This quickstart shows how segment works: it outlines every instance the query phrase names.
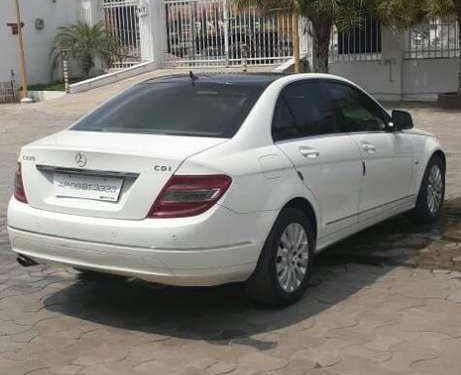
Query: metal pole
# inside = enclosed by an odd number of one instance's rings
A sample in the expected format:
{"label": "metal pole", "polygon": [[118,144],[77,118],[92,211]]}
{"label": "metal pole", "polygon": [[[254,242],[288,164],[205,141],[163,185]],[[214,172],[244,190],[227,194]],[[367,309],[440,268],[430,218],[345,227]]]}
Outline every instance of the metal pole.
{"label": "metal pole", "polygon": [[10,82],[12,91],[13,102],[16,101],[15,88],[15,74],[13,69],[11,69],[10,72],[11,78]]}
{"label": "metal pole", "polygon": [[21,20],[19,0],[15,0],[16,12],[18,31],[18,41],[19,47],[18,51],[19,55],[19,66],[21,74],[21,80],[23,97],[20,101],[26,103],[32,100],[28,97],[27,78],[26,66],[25,62],[24,47],[22,31],[22,24]]}
{"label": "metal pole", "polygon": [[230,20],[229,13],[229,5],[227,0],[225,0],[223,4],[224,10],[223,8],[224,34],[224,43],[225,61],[226,67],[229,67],[230,63],[229,61],[230,57],[229,44],[229,24]]}
{"label": "metal pole", "polygon": [[67,94],[70,93],[69,79],[68,68],[68,58],[67,49],[62,48],[61,51],[63,67],[63,77],[64,81],[65,91]]}
{"label": "metal pole", "polygon": [[292,19],[292,33],[293,45],[294,67],[294,71],[295,73],[299,73],[301,72],[300,61],[300,50],[299,29],[299,18],[298,14],[294,13],[293,12]]}

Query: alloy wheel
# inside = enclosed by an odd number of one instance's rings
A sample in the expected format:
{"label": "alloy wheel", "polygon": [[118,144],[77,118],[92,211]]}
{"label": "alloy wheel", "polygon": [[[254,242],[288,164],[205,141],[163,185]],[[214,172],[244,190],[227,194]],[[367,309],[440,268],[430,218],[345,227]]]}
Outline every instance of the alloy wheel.
{"label": "alloy wheel", "polygon": [[441,206],[443,199],[443,182],[442,171],[438,165],[433,165],[430,172],[428,179],[427,194],[427,202],[429,210],[433,215],[437,214]]}
{"label": "alloy wheel", "polygon": [[309,261],[309,243],[307,234],[303,226],[298,223],[290,223],[285,229],[280,238],[277,250],[276,266],[277,278],[280,287],[286,292],[292,293],[297,290],[303,282],[307,272]]}

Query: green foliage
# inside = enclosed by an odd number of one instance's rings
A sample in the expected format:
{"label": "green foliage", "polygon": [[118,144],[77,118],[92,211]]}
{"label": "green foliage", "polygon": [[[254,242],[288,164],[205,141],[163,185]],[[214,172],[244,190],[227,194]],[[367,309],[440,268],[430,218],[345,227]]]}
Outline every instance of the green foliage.
{"label": "green foliage", "polygon": [[438,16],[443,16],[441,17],[447,16],[458,13],[458,15],[461,10],[461,0],[421,0],[420,5],[425,13],[429,16],[433,17]]}
{"label": "green foliage", "polygon": [[291,13],[293,12],[306,17],[312,22],[328,22],[336,25],[341,30],[356,26],[362,20],[364,15],[367,12],[368,0],[234,0],[238,7],[242,8],[254,6],[267,11],[285,11]]}
{"label": "green foliage", "polygon": [[299,2],[298,0],[234,0],[234,2],[238,8],[243,9],[249,7],[256,7],[260,9],[268,12],[273,11],[285,11],[290,13],[295,12]]}
{"label": "green foliage", "polygon": [[461,0],[375,0],[371,3],[375,11],[383,23],[403,27],[423,22],[425,19],[434,17],[461,16]]}
{"label": "green foliage", "polygon": [[54,39],[52,48],[50,54],[53,60],[53,72],[61,65],[63,58],[63,48],[67,51],[67,56],[69,61],[75,60],[86,77],[88,77],[91,70],[95,65],[95,60],[100,59],[104,64],[109,65],[116,53],[118,43],[114,39],[110,37],[101,23],[91,26],[81,22],[72,25],[59,27],[58,32]]}
{"label": "green foliage", "polygon": [[336,25],[338,29],[343,31],[353,27],[360,23],[367,11],[367,2],[364,0],[304,0],[299,2],[299,13],[307,17],[312,23],[329,21]]}
{"label": "green foliage", "polygon": [[372,4],[373,10],[378,16],[382,23],[399,27],[404,27],[421,22],[425,15],[422,9],[420,0],[375,0]]}
{"label": "green foliage", "polygon": [[234,0],[236,4],[240,7],[256,6],[266,10],[283,9],[289,12],[294,12],[306,17],[312,22],[324,22],[330,20],[340,29],[344,30],[348,28],[353,27],[360,23],[365,13],[374,13],[385,23],[403,27],[421,22],[428,17],[442,17],[456,14],[461,15],[461,0],[279,0]]}

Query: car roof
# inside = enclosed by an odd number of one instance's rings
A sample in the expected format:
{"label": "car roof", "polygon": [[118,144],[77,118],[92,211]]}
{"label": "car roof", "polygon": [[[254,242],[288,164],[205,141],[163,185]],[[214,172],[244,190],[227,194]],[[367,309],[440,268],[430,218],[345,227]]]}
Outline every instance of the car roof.
{"label": "car roof", "polygon": [[[248,85],[261,86],[265,87],[282,77],[286,77],[288,75],[281,73],[192,73],[197,78],[195,82],[206,83],[244,85]],[[190,74],[182,74],[163,76],[150,79],[142,82],[141,84],[163,83],[187,83],[191,82],[191,75]]]}

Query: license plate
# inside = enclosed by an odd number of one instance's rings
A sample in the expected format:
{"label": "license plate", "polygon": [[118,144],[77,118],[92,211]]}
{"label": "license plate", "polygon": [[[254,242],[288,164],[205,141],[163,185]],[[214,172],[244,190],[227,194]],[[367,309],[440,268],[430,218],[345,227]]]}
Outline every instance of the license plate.
{"label": "license plate", "polygon": [[55,173],[54,176],[54,189],[56,197],[65,197],[85,199],[105,201],[114,202],[118,202],[123,182],[123,178],[106,177],[90,176],[73,174]]}

